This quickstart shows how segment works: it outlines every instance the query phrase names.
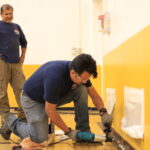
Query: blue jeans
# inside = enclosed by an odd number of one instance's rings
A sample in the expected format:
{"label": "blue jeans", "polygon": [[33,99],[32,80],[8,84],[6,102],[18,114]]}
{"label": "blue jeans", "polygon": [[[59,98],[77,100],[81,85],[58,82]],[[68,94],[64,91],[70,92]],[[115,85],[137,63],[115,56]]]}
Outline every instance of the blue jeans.
{"label": "blue jeans", "polygon": [[[23,122],[20,120],[14,115],[12,115],[9,121],[8,125],[11,131],[22,139],[26,137],[30,137],[32,141],[39,143],[40,143],[48,139],[48,117],[45,111],[45,105],[30,99],[28,96],[24,95],[23,95],[21,99],[21,101],[22,107],[25,113],[28,123]],[[69,103],[69,102],[74,101],[75,111],[75,117],[76,125],[76,129],[83,131],[90,131],[89,123],[88,106],[88,94],[87,89],[85,86],[81,85],[75,88],[70,90],[64,97],[60,98],[60,100],[58,106]]]}

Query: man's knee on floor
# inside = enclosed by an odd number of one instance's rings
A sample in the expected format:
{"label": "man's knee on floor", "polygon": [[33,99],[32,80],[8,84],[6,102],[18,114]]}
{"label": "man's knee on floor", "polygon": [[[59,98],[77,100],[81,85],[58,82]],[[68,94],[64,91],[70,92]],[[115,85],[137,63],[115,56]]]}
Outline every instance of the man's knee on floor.
{"label": "man's knee on floor", "polygon": [[39,144],[48,140],[48,134],[46,135],[42,133],[39,134],[35,136],[36,135],[30,135],[30,138],[33,142],[38,143],[39,143]]}
{"label": "man's knee on floor", "polygon": [[44,121],[37,122],[33,122],[29,124],[30,126],[29,135],[32,141],[38,143],[40,143],[48,139],[48,122],[47,122],[43,120]]}

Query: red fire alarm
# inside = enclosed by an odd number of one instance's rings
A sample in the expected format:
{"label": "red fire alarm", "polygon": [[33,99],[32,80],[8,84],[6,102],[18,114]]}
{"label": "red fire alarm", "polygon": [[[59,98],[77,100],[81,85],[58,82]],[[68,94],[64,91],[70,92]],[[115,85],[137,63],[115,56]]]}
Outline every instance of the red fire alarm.
{"label": "red fire alarm", "polygon": [[101,27],[100,31],[106,33],[110,33],[110,13],[106,12],[106,13],[99,16],[98,15],[98,19],[100,22],[100,27]]}
{"label": "red fire alarm", "polygon": [[98,16],[98,18],[101,22],[101,28],[104,29],[104,23],[105,15],[102,15]]}

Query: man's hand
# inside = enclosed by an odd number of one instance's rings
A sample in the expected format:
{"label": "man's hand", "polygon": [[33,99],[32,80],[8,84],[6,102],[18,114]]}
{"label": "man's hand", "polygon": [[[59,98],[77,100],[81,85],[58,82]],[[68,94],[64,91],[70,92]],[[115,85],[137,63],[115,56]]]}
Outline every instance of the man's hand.
{"label": "man's hand", "polygon": [[113,119],[111,115],[107,113],[107,112],[106,108],[102,108],[100,111],[100,114],[103,126],[106,128],[111,128],[112,123]]}
{"label": "man's hand", "polygon": [[78,130],[73,130],[70,128],[69,127],[70,131],[64,134],[66,135],[72,139],[74,141],[76,141],[76,136],[78,131],[79,132]]}

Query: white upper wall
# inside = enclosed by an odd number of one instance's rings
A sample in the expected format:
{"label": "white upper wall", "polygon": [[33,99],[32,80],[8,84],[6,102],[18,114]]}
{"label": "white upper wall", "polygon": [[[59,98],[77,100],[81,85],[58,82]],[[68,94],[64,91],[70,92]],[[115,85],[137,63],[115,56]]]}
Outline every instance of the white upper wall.
{"label": "white upper wall", "polygon": [[111,31],[110,35],[106,34],[104,34],[103,38],[103,42],[102,40],[104,46],[103,49],[103,55],[107,54],[109,52],[120,45],[122,43],[129,38],[134,35],[145,27],[150,24],[150,0],[104,0],[105,2],[103,5],[103,12],[109,12],[110,14],[111,27]]}
{"label": "white upper wall", "polygon": [[76,0],[40,0],[1,0],[0,5],[7,3],[11,4],[14,8],[14,18],[13,22],[18,23],[22,28],[26,36],[28,43],[27,53],[25,61],[25,64],[42,64],[50,60],[55,60],[59,59],[63,60],[65,59],[69,60],[73,58],[72,53],[72,48],[77,47],[78,47],[79,43],[79,18],[78,1]]}
{"label": "white upper wall", "polygon": [[98,17],[102,12],[102,0],[80,0],[80,26],[81,30],[80,34],[81,42],[81,46],[83,50],[83,52],[86,52],[90,54],[96,59],[97,63],[98,64],[102,64],[102,45],[101,41],[102,35],[98,30],[99,30],[100,23],[98,19]]}
{"label": "white upper wall", "polygon": [[11,4],[14,8],[14,18],[13,22],[18,23],[22,28],[26,36],[28,43],[27,53],[25,61],[25,64],[42,64],[47,61],[52,60],[61,59],[65,59],[69,60],[79,53],[78,49],[82,49],[82,52],[90,54],[97,60],[98,64],[102,62],[102,58],[101,37],[101,33],[98,32],[98,28],[99,24],[98,17],[101,11],[101,4],[100,4],[102,0],[41,0],[1,0],[0,5],[7,3]]}
{"label": "white upper wall", "polygon": [[[65,59],[70,60],[75,56],[71,54],[79,48],[83,50],[81,51],[92,55],[96,60],[98,64],[102,64],[102,56],[106,54],[118,46],[126,40],[138,32],[145,27],[150,24],[150,0],[43,0],[0,0],[0,5],[7,3],[11,4],[14,8],[14,22],[18,23],[22,28],[25,34],[28,41],[28,46],[26,59],[24,64],[42,64],[50,60]],[[110,13],[111,30],[111,34],[104,34],[98,31],[100,27],[100,23],[98,19],[98,16],[106,12]]]}

